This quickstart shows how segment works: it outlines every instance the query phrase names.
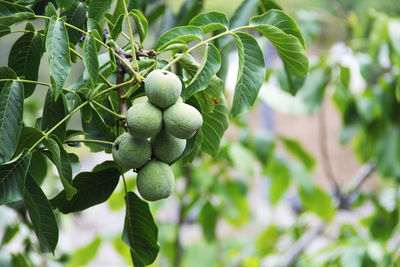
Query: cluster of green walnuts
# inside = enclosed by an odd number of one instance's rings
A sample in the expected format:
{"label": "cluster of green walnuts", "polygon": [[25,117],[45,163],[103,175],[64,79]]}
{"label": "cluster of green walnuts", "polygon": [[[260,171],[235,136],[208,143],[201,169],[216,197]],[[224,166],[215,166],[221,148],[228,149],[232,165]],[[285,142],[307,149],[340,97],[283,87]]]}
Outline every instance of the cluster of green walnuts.
{"label": "cluster of green walnuts", "polygon": [[180,79],[173,73],[163,70],[154,70],[147,77],[145,83],[145,92],[149,102],[137,103],[130,107],[126,116],[126,120],[129,131],[119,136],[114,142],[112,148],[112,153],[114,160],[123,170],[137,169],[137,188],[141,196],[148,201],[154,201],[169,197],[173,192],[175,183],[174,176],[170,165],[176,161],[183,152],[186,146],[186,140],[192,137],[202,125],[203,119],[199,111],[190,105],[183,103],[180,97],[182,86]]}

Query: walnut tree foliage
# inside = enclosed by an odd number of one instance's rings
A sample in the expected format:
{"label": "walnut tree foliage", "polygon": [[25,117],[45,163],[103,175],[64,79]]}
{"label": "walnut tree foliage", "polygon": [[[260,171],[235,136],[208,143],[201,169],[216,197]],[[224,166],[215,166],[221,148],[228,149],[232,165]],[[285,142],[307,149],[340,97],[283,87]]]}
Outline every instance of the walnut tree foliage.
{"label": "walnut tree foliage", "polygon": [[[73,164],[79,163],[79,158],[66,150],[66,146],[87,145],[93,153],[101,151],[111,153],[111,143],[124,131],[125,113],[134,100],[144,95],[144,86],[147,74],[156,68],[175,72],[184,84],[181,96],[185,102],[197,108],[203,116],[204,123],[195,136],[188,140],[185,150],[178,162],[189,165],[201,152],[216,157],[220,150],[220,141],[231,120],[250,109],[255,104],[261,86],[266,76],[265,57],[257,39],[266,38],[275,46],[282,60],[288,84],[287,90],[293,94],[297,92],[309,70],[304,38],[294,20],[270,1],[244,1],[230,21],[225,14],[218,12],[199,13],[201,8],[196,6],[197,1],[187,1],[185,9],[177,16],[161,22],[160,33],[153,45],[149,45],[146,39],[149,29],[165,13],[165,6],[157,1],[150,9],[145,1],[124,0],[10,1],[0,1],[0,38],[13,34],[21,34],[10,50],[7,66],[0,67],[0,204],[4,205],[19,201],[26,208],[42,252],[54,252],[57,245],[59,232],[55,212],[67,213],[78,212],[106,201],[114,191],[123,173],[113,161],[106,161],[96,166],[89,172],[80,172],[73,177]],[[144,266],[153,263],[159,251],[157,226],[147,204],[132,191],[125,193],[126,216],[121,238],[130,249],[132,261],[135,266]],[[48,87],[42,113],[34,125],[28,126],[23,119],[26,100],[39,89],[37,85]],[[224,87],[228,53],[235,50],[240,62],[232,101],[225,100]],[[47,161],[56,167],[63,190],[54,196],[48,196],[40,189],[46,182],[46,173],[37,170],[47,167]],[[66,83],[74,64],[84,64],[84,73],[68,87]],[[38,80],[38,73],[41,62],[49,65],[49,75],[47,80]],[[72,129],[69,124],[71,117],[78,112],[81,116],[82,129]],[[200,62],[192,55],[194,51],[203,53]],[[41,21],[42,28],[35,28],[33,22]],[[284,140],[287,146],[299,149],[289,141]],[[212,212],[209,205],[204,208],[203,213]],[[23,30],[15,30],[17,24],[25,26]],[[41,60],[46,54],[48,62]]]}

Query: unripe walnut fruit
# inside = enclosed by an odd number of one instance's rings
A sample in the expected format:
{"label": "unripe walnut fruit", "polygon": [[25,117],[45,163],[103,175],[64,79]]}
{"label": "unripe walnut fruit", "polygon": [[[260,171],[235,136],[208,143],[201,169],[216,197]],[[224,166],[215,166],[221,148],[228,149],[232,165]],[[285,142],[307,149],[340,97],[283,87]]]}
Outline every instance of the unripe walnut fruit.
{"label": "unripe walnut fruit", "polygon": [[165,128],[169,134],[181,139],[188,139],[193,136],[202,125],[203,121],[202,117],[199,111],[195,108],[190,105],[183,103],[177,102],[163,112],[163,117]]}
{"label": "unripe walnut fruit", "polygon": [[182,89],[182,85],[180,79],[173,73],[168,71],[162,70],[154,70],[146,77],[145,86],[145,92],[150,102],[155,105],[161,108],[166,108],[171,105],[175,103],[180,95]]}
{"label": "unripe walnut fruit", "polygon": [[153,156],[154,156],[159,160],[164,162],[170,164],[178,158],[182,153],[185,149],[186,144],[186,140],[177,138],[169,134],[164,130],[158,133],[158,134],[151,138],[150,143],[151,143]]}
{"label": "unripe walnut fruit", "polygon": [[144,167],[140,169],[137,175],[137,187],[140,194],[143,198],[149,201],[154,201],[166,198],[170,196],[174,190],[175,182],[173,173],[171,167],[167,164],[163,162],[155,160],[150,160]]}
{"label": "unripe walnut fruit", "polygon": [[138,103],[129,108],[128,113],[127,111],[126,119],[129,131],[133,136],[143,138],[147,138],[155,135],[161,130],[162,126],[162,111],[158,108],[150,103],[146,102]]}
{"label": "unripe walnut fruit", "polygon": [[125,170],[139,168],[146,164],[151,156],[151,146],[148,140],[134,137],[128,133],[124,133],[117,138],[114,142],[112,148],[112,153],[114,160],[119,166]]}

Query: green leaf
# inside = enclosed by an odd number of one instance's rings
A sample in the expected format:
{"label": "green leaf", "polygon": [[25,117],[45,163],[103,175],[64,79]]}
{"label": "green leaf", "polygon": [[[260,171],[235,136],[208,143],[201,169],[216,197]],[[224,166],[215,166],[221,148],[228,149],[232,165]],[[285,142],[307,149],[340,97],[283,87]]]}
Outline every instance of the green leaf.
{"label": "green leaf", "polygon": [[17,148],[14,154],[14,156],[18,155],[25,149],[29,149],[41,138],[42,138],[44,134],[39,130],[35,128],[23,126],[21,132],[18,143]]}
{"label": "green leaf", "polygon": [[41,250],[43,252],[49,252],[54,253],[58,240],[58,228],[56,220],[53,211],[47,198],[39,186],[38,186],[30,175],[27,175],[25,182],[24,202],[29,214],[36,235],[39,241]]}
{"label": "green leaf", "polygon": [[202,207],[199,214],[197,219],[202,228],[203,234],[205,238],[208,242],[215,240],[215,233],[218,216],[218,212],[212,204],[208,201]]}
{"label": "green leaf", "polygon": [[[55,7],[52,2],[48,2],[48,3],[45,8],[45,16],[49,17],[56,16],[57,18],[58,14],[57,11]],[[50,21],[46,20],[46,29],[47,29],[49,22]]]}
{"label": "green leaf", "polygon": [[176,17],[176,26],[178,26],[187,25],[192,18],[202,11],[204,4],[204,0],[186,0],[182,6],[181,7],[177,16]]}
{"label": "green leaf", "polygon": [[1,240],[1,246],[3,246],[9,243],[15,236],[19,231],[19,224],[17,223],[13,225],[10,225],[12,224],[7,225],[6,230],[5,228],[4,233]]}
{"label": "green leaf", "polygon": [[71,184],[77,189],[77,193],[73,196],[71,200],[67,199],[65,190],[60,193],[50,201],[54,208],[58,208],[61,213],[68,213],[80,211],[104,202],[109,198],[119,181],[120,172],[114,162],[106,161],[94,168],[92,172],[82,172],[76,175]]}
{"label": "green leaf", "polygon": [[24,192],[24,186],[26,174],[29,166],[31,156],[30,152],[26,154],[21,154],[21,156],[15,160],[7,164],[0,165],[0,205],[15,201],[22,199]]}
{"label": "green leaf", "polygon": [[101,238],[98,235],[97,237],[93,239],[90,243],[80,248],[73,252],[71,256],[71,261],[70,261],[68,266],[73,267],[86,266],[95,258],[100,247],[102,242]]}
{"label": "green leaf", "polygon": [[201,14],[200,14],[195,17],[190,21],[189,25],[196,26],[200,27],[203,31],[205,33],[211,32],[220,29],[228,30],[229,26],[229,22],[225,14],[223,13],[212,11],[214,12],[209,12]]}
{"label": "green leaf", "polygon": [[10,26],[14,24],[28,19],[33,17],[34,16],[34,12],[30,9],[26,7],[16,4],[5,1],[0,1],[0,25],[5,27]]}
{"label": "green leaf", "polygon": [[287,190],[290,184],[290,171],[287,166],[289,164],[281,158],[276,157],[276,158],[270,160],[265,170],[265,174],[270,177],[271,183],[269,189],[269,197],[270,203],[274,205],[278,203]]}
{"label": "green leaf", "polygon": [[298,39],[302,45],[305,50],[305,42],[303,37],[295,21],[287,14],[281,10],[274,9],[267,12],[259,16],[252,17],[249,24],[253,26],[258,25],[269,25],[274,27],[280,30],[289,35],[292,35]]}
{"label": "green leaf", "polygon": [[10,33],[11,33],[11,28],[6,26],[0,25],[0,38]]}
{"label": "green leaf", "polygon": [[[41,128],[43,131],[48,130],[52,128],[62,120],[68,113],[67,109],[67,105],[65,95],[61,94],[56,101],[55,97],[56,91],[53,87],[50,87],[47,92],[44,104]],[[61,143],[65,138],[66,127],[66,123],[63,123],[55,129],[52,133],[57,136]]]}
{"label": "green leaf", "polygon": [[366,250],[364,247],[358,246],[349,246],[343,250],[343,254],[341,254],[340,261],[340,266],[343,267],[362,267],[363,265],[364,258],[366,257]]}
{"label": "green leaf", "polygon": [[[67,11],[60,14],[61,17],[64,16],[66,17],[66,22],[76,27],[81,29],[84,27],[86,16],[87,8],[86,4],[79,1],[75,1],[75,2],[71,8]],[[69,27],[68,26],[67,30],[69,38],[69,42],[75,45],[81,38],[82,37],[82,33],[76,30]]]}
{"label": "green leaf", "polygon": [[262,258],[275,251],[277,247],[276,244],[278,242],[281,235],[281,231],[279,227],[276,225],[270,225],[259,235],[256,242],[256,246],[257,254]]}
{"label": "green leaf", "polygon": [[184,164],[193,162],[193,161],[201,150],[202,141],[203,137],[202,131],[203,130],[199,129],[196,134],[196,135],[191,138],[187,141],[185,149],[179,159],[182,159],[182,163],[184,166]]}
{"label": "green leaf", "polygon": [[22,125],[23,113],[24,96],[23,91],[23,87],[22,83],[15,81],[8,81],[2,91],[0,91],[0,164],[4,163],[11,159],[17,147],[18,141],[20,134]]}
{"label": "green leaf", "polygon": [[235,226],[242,226],[249,220],[250,216],[250,210],[249,203],[246,198],[246,188],[240,183],[236,181],[227,180],[226,182],[220,185],[223,188],[221,189],[225,199],[226,199],[227,205],[221,210],[224,214],[225,219],[230,223]]}
{"label": "green leaf", "polygon": [[68,10],[74,5],[75,1],[76,0],[56,0],[56,2],[60,9],[64,10]]}
{"label": "green leaf", "polygon": [[220,98],[213,100],[216,104],[211,112],[206,112],[206,105],[205,99],[211,96],[203,94],[206,90],[199,93],[202,96],[196,95],[196,98],[200,104],[202,109],[203,123],[201,129],[203,137],[202,140],[202,150],[212,156],[216,156],[218,154],[221,140],[224,133],[229,125],[229,121],[228,116],[229,110],[225,99],[223,95],[221,94]]}
{"label": "green leaf", "polygon": [[309,171],[313,170],[316,164],[316,161],[314,157],[298,142],[296,140],[287,138],[283,136],[280,136],[280,139],[288,152],[290,153],[300,161],[304,164],[304,165]]}
{"label": "green leaf", "polygon": [[130,247],[132,260],[135,267],[139,267],[148,265],[154,262],[159,251],[159,246],[157,243],[158,230],[150,211],[148,203],[142,200],[133,192],[128,192],[128,193],[125,199],[126,203],[126,213],[123,233],[122,238],[125,243]]}
{"label": "green leaf", "polygon": [[[104,14],[109,10],[111,6],[112,0],[91,0],[89,5],[88,12],[89,17],[97,22],[99,22],[103,21]],[[101,33],[99,32],[99,34],[103,34]]]}
{"label": "green leaf", "polygon": [[241,5],[237,8],[234,14],[230,20],[230,27],[231,29],[239,27],[245,25],[247,25],[249,20],[251,16],[255,13],[258,2],[257,0],[245,0],[247,1],[243,1]]}
{"label": "green leaf", "polygon": [[122,27],[124,19],[124,15],[120,15],[119,17],[113,26],[109,26],[110,30],[111,39],[116,40],[118,39],[118,37],[122,31]]}
{"label": "green leaf", "polygon": [[265,77],[266,72],[265,69],[264,56],[256,40],[250,34],[239,32],[234,35],[238,49],[239,59],[239,67],[231,113],[232,116],[235,117],[246,111],[253,106]]}
{"label": "green leaf", "polygon": [[96,42],[94,38],[90,33],[89,35],[87,35],[84,41],[82,51],[83,61],[84,65],[88,72],[92,87],[93,89],[95,85],[98,78],[99,66],[97,51]]}
{"label": "green leaf", "polygon": [[207,88],[209,84],[212,77],[217,73],[221,66],[221,58],[218,51],[214,45],[208,44],[205,49],[203,59],[201,64],[196,73],[193,77],[191,82],[184,90],[184,98],[186,99],[195,93],[203,90]]}
{"label": "green leaf", "polygon": [[37,151],[32,154],[30,165],[28,171],[29,174],[39,186],[41,185],[43,181],[47,174],[47,169],[48,167],[46,159],[43,154],[39,151]]}
{"label": "green leaf", "polygon": [[[17,79],[18,77],[14,70],[6,66],[1,66],[0,69],[0,79]],[[2,91],[7,82],[8,81],[3,81],[5,82],[0,82],[0,92]]]}
{"label": "green leaf", "polygon": [[249,176],[253,176],[254,172],[254,158],[250,151],[245,147],[239,143],[237,142],[233,142],[228,148],[228,156],[234,167],[244,172]]}
{"label": "green leaf", "polygon": [[69,42],[68,35],[63,20],[53,16],[50,21],[45,43],[46,45],[46,51],[48,55],[49,61],[49,69],[53,84],[55,88],[55,98],[57,98],[61,91],[70,71],[71,65],[70,59]]}
{"label": "green leaf", "polygon": [[164,33],[159,39],[156,45],[155,46],[155,50],[162,52],[164,49],[172,44],[179,43],[185,43],[187,44],[194,40],[201,40],[203,37],[203,32],[200,28],[193,26],[182,26],[180,27],[176,27]]}
{"label": "green leaf", "polygon": [[[37,81],[38,77],[38,72],[43,51],[42,46],[43,41],[40,32],[29,32],[22,35],[13,45],[9,54],[8,61],[8,66],[14,70],[19,77],[23,77],[24,79],[29,80]],[[24,98],[31,96],[37,84],[31,83],[24,83]]]}
{"label": "green leaf", "polygon": [[315,213],[324,220],[328,221],[332,220],[334,216],[336,211],[332,197],[319,187],[315,187],[311,189],[307,190],[303,187],[299,188],[299,193],[301,201],[306,209],[311,211]]}
{"label": "green leaf", "polygon": [[20,253],[16,253],[18,254],[11,254],[11,266],[14,267],[32,267],[28,260],[28,256],[24,254]]}
{"label": "green leaf", "polygon": [[250,22],[250,25],[270,40],[272,44],[276,47],[283,61],[297,76],[301,77],[307,75],[309,66],[308,59],[305,50],[304,40],[294,20],[281,10],[271,10],[260,16],[253,17]]}
{"label": "green leaf", "polygon": [[350,78],[350,67],[340,66],[340,79],[345,88],[349,88]]}
{"label": "green leaf", "polygon": [[268,0],[261,0],[260,3],[260,7],[261,13],[268,11],[272,9],[277,9],[282,10],[281,6],[274,2],[276,1]]}
{"label": "green leaf", "polygon": [[140,41],[142,43],[143,43],[146,37],[148,28],[148,24],[147,20],[139,10],[135,9],[134,9],[130,11],[129,14],[133,19],[135,22],[136,28],[139,35]]}
{"label": "green leaf", "polygon": [[53,162],[57,169],[63,186],[66,192],[67,199],[71,199],[75,195],[77,191],[71,183],[72,181],[72,170],[68,155],[62,145],[54,135],[52,138],[48,138],[43,141],[44,144],[48,150],[42,152]]}
{"label": "green leaf", "polygon": [[390,19],[387,24],[388,30],[389,39],[391,43],[391,44],[398,55],[400,55],[400,27],[400,20],[398,19]]}
{"label": "green leaf", "polygon": [[324,98],[325,90],[328,85],[330,81],[330,75],[329,68],[326,69],[320,68],[314,70],[308,75],[297,96],[303,102],[308,113],[311,114],[320,108]]}
{"label": "green leaf", "polygon": [[377,153],[376,157],[377,163],[377,169],[381,175],[388,177],[400,177],[400,127],[390,127],[378,141],[377,148]]}

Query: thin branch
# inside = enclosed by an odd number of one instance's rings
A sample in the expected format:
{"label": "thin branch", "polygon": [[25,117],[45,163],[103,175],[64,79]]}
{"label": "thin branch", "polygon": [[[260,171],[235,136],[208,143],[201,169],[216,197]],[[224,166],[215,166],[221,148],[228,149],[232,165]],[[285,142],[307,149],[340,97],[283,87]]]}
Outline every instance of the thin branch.
{"label": "thin branch", "polygon": [[168,63],[168,64],[162,68],[164,70],[168,69],[170,67],[175,63],[187,55],[192,51],[199,47],[208,43],[225,35],[231,35],[235,32],[243,29],[252,28],[251,26],[242,26],[244,27],[240,27],[230,30],[228,30],[219,34],[202,41],[198,43],[181,54]]}
{"label": "thin branch", "polygon": [[173,266],[176,267],[181,267],[182,265],[183,254],[183,250],[181,242],[181,230],[182,226],[185,222],[185,213],[186,209],[185,196],[190,186],[192,178],[192,168],[189,164],[184,167],[185,181],[185,185],[183,189],[181,197],[179,199],[178,216],[178,222],[176,230],[175,242],[174,247],[175,245],[175,252],[173,260]]}
{"label": "thin branch", "polygon": [[81,143],[97,143],[102,144],[113,145],[113,142],[106,141],[102,140],[86,139],[77,139],[75,140],[71,139],[69,140],[65,140],[64,142],[65,144],[78,143],[78,142]]}
{"label": "thin branch", "polygon": [[[140,83],[145,78],[135,71],[127,57],[127,53],[115,43],[112,44],[114,45],[108,44],[107,47],[109,50],[110,48],[116,57],[116,61],[117,65],[120,65],[123,70],[127,73],[132,77],[133,77]],[[103,37],[104,43],[110,36],[110,35],[107,29],[103,29]]]}
{"label": "thin branch", "polygon": [[317,227],[309,229],[308,231],[303,234],[300,238],[293,246],[288,249],[289,253],[285,256],[282,258],[286,260],[285,261],[282,265],[282,267],[289,267],[293,265],[304,250],[307,246],[313,242],[315,238],[321,234],[324,230],[326,224],[322,221]]}
{"label": "thin branch", "polygon": [[92,101],[90,102],[95,104],[99,107],[108,112],[114,116],[118,117],[119,118],[124,120],[125,119],[127,118],[123,115],[117,113],[108,108],[94,100],[90,100]]}
{"label": "thin branch", "polygon": [[318,115],[318,122],[319,130],[318,132],[319,146],[321,154],[321,160],[322,168],[326,176],[332,185],[334,189],[335,194],[339,194],[340,196],[340,186],[336,179],[334,175],[328,148],[327,133],[326,119],[324,106],[322,105],[321,109]]}

